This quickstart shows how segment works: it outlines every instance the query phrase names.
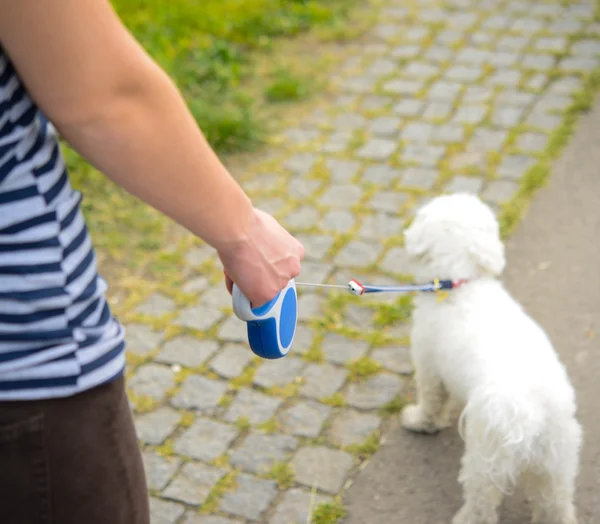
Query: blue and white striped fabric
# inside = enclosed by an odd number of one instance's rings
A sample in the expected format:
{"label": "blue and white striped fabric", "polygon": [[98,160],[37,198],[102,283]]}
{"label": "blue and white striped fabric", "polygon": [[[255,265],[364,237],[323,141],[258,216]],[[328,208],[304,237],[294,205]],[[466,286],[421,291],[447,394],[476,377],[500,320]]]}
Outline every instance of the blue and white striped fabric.
{"label": "blue and white striped fabric", "polygon": [[80,208],[81,195],[71,188],[55,131],[31,100],[4,51],[0,46],[0,400],[26,400],[69,396],[114,379],[123,372],[125,361],[124,329],[112,316],[104,296],[107,284],[97,275],[95,254]]}

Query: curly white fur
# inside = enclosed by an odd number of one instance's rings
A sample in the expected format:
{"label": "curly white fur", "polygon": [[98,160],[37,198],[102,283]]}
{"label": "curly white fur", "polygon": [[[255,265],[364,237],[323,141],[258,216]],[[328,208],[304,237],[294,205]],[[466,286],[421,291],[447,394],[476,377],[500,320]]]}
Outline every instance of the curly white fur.
{"label": "curly white fur", "polygon": [[416,372],[417,403],[406,407],[402,414],[403,427],[413,431],[434,433],[447,426],[453,414],[460,414],[459,429],[466,444],[459,479],[463,489],[464,505],[453,518],[453,524],[497,524],[499,508],[505,494],[510,493],[519,481],[523,482],[532,503],[534,524],[577,524],[573,501],[582,435],[576,416],[576,398],[567,374],[546,334],[508,293],[497,279],[505,267],[504,247],[500,239],[498,223],[491,209],[475,196],[464,194],[439,196],[421,208],[405,234],[405,246],[416,276],[421,282],[437,278],[469,281],[451,292],[441,302],[435,295],[421,294],[416,298],[412,336],[412,354]]}

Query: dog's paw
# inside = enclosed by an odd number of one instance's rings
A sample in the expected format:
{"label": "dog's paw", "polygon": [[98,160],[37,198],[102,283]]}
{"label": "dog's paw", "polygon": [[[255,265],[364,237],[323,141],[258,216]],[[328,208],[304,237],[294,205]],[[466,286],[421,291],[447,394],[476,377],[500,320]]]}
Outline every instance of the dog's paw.
{"label": "dog's paw", "polygon": [[401,423],[404,428],[410,431],[421,433],[433,434],[438,432],[443,429],[444,425],[430,419],[423,411],[419,405],[408,405],[403,410],[401,416]]}

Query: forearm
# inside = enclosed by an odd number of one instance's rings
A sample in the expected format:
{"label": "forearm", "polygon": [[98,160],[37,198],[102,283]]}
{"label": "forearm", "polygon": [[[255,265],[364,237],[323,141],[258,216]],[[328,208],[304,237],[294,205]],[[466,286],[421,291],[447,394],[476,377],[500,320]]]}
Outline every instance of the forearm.
{"label": "forearm", "polygon": [[223,245],[240,239],[245,233],[251,213],[250,201],[216,156],[205,139],[175,86],[161,70],[150,67],[138,72],[136,88],[108,96],[105,106],[78,117],[76,122],[56,122],[60,132],[76,150],[98,169],[135,196],[161,211],[217,249]]}

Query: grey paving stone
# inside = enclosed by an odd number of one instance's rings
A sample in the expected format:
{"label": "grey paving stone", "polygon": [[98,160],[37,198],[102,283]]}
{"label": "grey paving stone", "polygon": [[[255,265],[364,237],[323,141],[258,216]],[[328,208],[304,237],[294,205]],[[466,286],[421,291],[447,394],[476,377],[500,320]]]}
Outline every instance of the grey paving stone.
{"label": "grey paving stone", "polygon": [[531,39],[529,36],[506,35],[498,40],[497,47],[500,50],[522,51],[529,43]]}
{"label": "grey paving stone", "polygon": [[328,493],[335,494],[342,488],[347,476],[353,467],[354,463],[352,456],[345,452],[324,447],[320,446],[316,447],[305,447],[300,449],[295,456],[291,464],[296,476],[296,480],[301,484],[311,488],[316,485],[317,488]]}
{"label": "grey paving stone", "polygon": [[488,86],[470,86],[465,89],[463,99],[463,106],[474,106],[479,104],[483,104],[490,101],[495,95],[494,89]]}
{"label": "grey paving stone", "polygon": [[382,84],[382,89],[385,93],[401,95],[415,95],[421,91],[424,86],[424,82],[421,80],[416,80],[394,79],[386,82]]}
{"label": "grey paving stone", "polygon": [[275,397],[271,397],[250,389],[241,389],[230,406],[225,416],[226,421],[235,422],[242,418],[247,419],[250,424],[256,425],[266,422],[273,417],[276,411],[282,403],[281,399]]}
{"label": "grey paving stone", "polygon": [[379,373],[360,382],[352,384],[349,386],[345,396],[348,404],[353,407],[366,410],[379,408],[390,402],[403,388],[405,384],[400,378],[394,375],[386,373]]}
{"label": "grey paving stone", "polygon": [[136,308],[136,312],[146,315],[155,316],[161,316],[173,312],[176,306],[173,300],[160,293],[153,293],[146,301]]}
{"label": "grey paving stone", "polygon": [[247,342],[248,338],[247,329],[247,324],[241,321],[234,315],[230,315],[220,326],[217,335],[218,339],[222,341],[233,342]]}
{"label": "grey paving stone", "polygon": [[191,329],[203,331],[209,329],[224,317],[223,313],[213,306],[209,306],[202,304],[187,308],[181,311],[175,322],[178,325]]}
{"label": "grey paving stone", "polygon": [[350,339],[334,333],[328,333],[324,338],[321,346],[327,360],[332,363],[344,365],[365,355],[369,347],[368,343],[364,341]]}
{"label": "grey paving stone", "polygon": [[181,524],[240,524],[241,521],[228,518],[220,516],[208,515],[200,515],[190,512],[188,512],[185,517]]}
{"label": "grey paving stone", "polygon": [[129,382],[129,387],[136,395],[140,396],[149,397],[156,401],[163,400],[168,390],[172,388],[175,384],[173,374],[170,368],[160,365],[151,363],[143,365],[137,369],[135,373]]}
{"label": "grey paving stone", "polygon": [[185,511],[185,507],[183,505],[167,501],[154,497],[150,497],[149,501],[150,511],[150,516],[152,524],[175,524],[183,515]]}
{"label": "grey paving stone", "polygon": [[548,93],[559,94],[571,94],[581,89],[583,83],[583,79],[578,76],[566,76],[568,77],[559,78],[553,81],[549,87]]}
{"label": "grey paving stone", "polygon": [[207,307],[211,307],[220,310],[232,308],[232,302],[231,295],[226,290],[224,285],[219,281],[219,284],[212,287],[203,294],[201,298],[201,304]]}
{"label": "grey paving stone", "polygon": [[600,62],[599,62],[598,58],[580,57],[569,57],[571,58],[566,58],[560,61],[557,66],[560,70],[568,72],[590,72],[597,68]]}
{"label": "grey paving stone", "polygon": [[386,255],[380,264],[380,269],[391,273],[402,274],[410,274],[410,266],[405,248],[399,247],[393,247]]}
{"label": "grey paving stone", "polygon": [[423,114],[423,117],[428,120],[439,120],[448,118],[453,110],[453,105],[446,102],[430,102],[427,106]]}
{"label": "grey paving stone", "polygon": [[501,29],[508,29],[513,22],[513,18],[508,16],[502,15],[495,15],[488,18],[482,23],[481,28],[487,30],[492,29],[496,30]]}
{"label": "grey paving stone", "polygon": [[268,524],[306,524],[311,516],[309,513],[311,506],[311,502],[314,502],[314,507],[331,501],[330,497],[318,494],[314,497],[314,501],[311,492],[296,488],[287,491],[283,496],[281,501],[277,506]]}
{"label": "grey paving stone", "polygon": [[172,405],[177,408],[196,410],[203,413],[213,413],[217,406],[219,401],[228,389],[227,381],[213,380],[197,375],[191,375],[186,378],[177,394],[171,400]]}
{"label": "grey paving stone", "polygon": [[314,338],[314,334],[313,330],[309,327],[302,324],[297,324],[296,331],[293,344],[293,351],[299,354],[306,352],[312,345]]}
{"label": "grey paving stone", "polygon": [[514,182],[506,180],[497,180],[489,183],[481,196],[486,201],[493,204],[499,204],[511,200],[516,194],[519,188],[518,184]]}
{"label": "grey paving stone", "polygon": [[375,77],[367,76],[356,76],[358,77],[349,78],[344,81],[342,88],[349,92],[361,94],[362,93],[369,93],[373,90],[376,79]]}
{"label": "grey paving stone", "polygon": [[475,47],[463,47],[458,53],[455,57],[455,62],[467,65],[483,65],[489,56],[489,52]]}
{"label": "grey paving stone", "polygon": [[356,152],[357,156],[361,158],[381,161],[389,159],[396,150],[398,146],[397,141],[380,138],[372,138],[365,142],[367,143]]}
{"label": "grey paving stone", "polygon": [[380,363],[385,369],[405,375],[411,374],[413,370],[412,361],[409,348],[400,346],[390,346],[388,347],[378,348],[373,351],[371,355],[372,359]]}
{"label": "grey paving stone", "polygon": [[549,34],[558,35],[562,34],[566,35],[578,33],[583,26],[582,22],[567,18],[563,18],[555,21],[547,27]]}
{"label": "grey paving stone", "polygon": [[371,414],[361,413],[354,410],[345,409],[333,419],[327,432],[330,441],[339,446],[348,446],[364,442],[374,432],[379,429],[382,421],[381,417]]}
{"label": "grey paving stone", "polygon": [[277,495],[278,491],[277,484],[270,480],[261,479],[247,475],[241,473],[236,480],[236,488],[232,491],[225,494],[222,499],[220,506],[221,511],[247,519],[251,521],[259,521]]}
{"label": "grey paving stone", "polygon": [[461,84],[444,81],[438,81],[433,83],[427,94],[427,99],[434,101],[445,101],[449,103],[455,103],[463,87]]}
{"label": "grey paving stone", "polygon": [[479,177],[455,176],[446,187],[446,192],[451,193],[460,193],[464,192],[472,194],[478,194],[481,190],[483,186],[483,181]]}
{"label": "grey paving stone", "polygon": [[483,121],[488,111],[488,107],[482,104],[478,104],[472,105],[461,106],[457,109],[453,119],[454,122],[462,124],[469,124],[473,125],[478,124]]}
{"label": "grey paving stone", "polygon": [[358,235],[367,240],[383,240],[391,237],[395,237],[401,235],[404,227],[404,221],[398,218],[394,218],[384,213],[378,213],[373,215],[369,215],[364,218],[362,222],[362,226]]}
{"label": "grey paving stone", "polygon": [[537,73],[530,77],[526,84],[526,88],[538,91],[542,90],[546,85],[548,81],[549,77],[545,74],[541,73]]}
{"label": "grey paving stone", "polygon": [[564,37],[543,37],[535,40],[533,45],[537,50],[544,51],[550,51],[559,52],[566,49],[568,45],[568,40]]}
{"label": "grey paving stone", "polygon": [[452,46],[452,45],[460,42],[464,38],[465,34],[464,32],[458,30],[448,29],[438,31],[435,37],[435,43],[445,45]]}
{"label": "grey paving stone", "polygon": [[377,58],[367,69],[367,73],[375,77],[379,77],[391,75],[398,70],[398,64],[391,60],[384,58]]}
{"label": "grey paving stone", "polygon": [[185,256],[186,264],[192,268],[196,268],[201,265],[208,260],[213,259],[216,255],[213,249],[210,246],[204,245],[199,247],[195,247],[188,250]]}
{"label": "grey paving stone", "polygon": [[146,451],[142,453],[142,458],[148,486],[149,489],[159,491],[165,488],[181,464],[181,459],[174,457],[163,457],[151,451]]}
{"label": "grey paving stone", "polygon": [[366,126],[367,120],[365,117],[358,113],[342,113],[335,118],[332,123],[333,123],[334,127],[343,130],[351,131],[364,128]]}
{"label": "grey paving stone", "polygon": [[332,246],[334,241],[332,237],[328,235],[315,235],[299,234],[294,236],[301,242],[305,249],[305,260],[312,261],[322,261]]}
{"label": "grey paving stone", "polygon": [[292,128],[285,131],[283,135],[290,143],[298,145],[305,145],[318,139],[321,135],[320,130],[313,128]]}
{"label": "grey paving stone", "polygon": [[533,102],[535,98],[534,94],[516,90],[504,90],[503,92],[499,93],[495,103],[499,106],[503,105],[512,106],[524,107],[528,105]]}
{"label": "grey paving stone", "polygon": [[545,23],[541,20],[536,18],[519,18],[514,21],[510,28],[512,32],[513,31],[527,34],[531,34],[539,32],[545,27]]}
{"label": "grey paving stone", "polygon": [[435,128],[435,126],[431,124],[422,122],[412,122],[405,125],[400,136],[403,140],[411,142],[426,143],[430,140]]}
{"label": "grey paving stone", "polygon": [[344,210],[334,209],[325,214],[325,215],[319,224],[321,228],[327,231],[334,231],[340,233],[348,232],[355,224],[355,220],[354,213]]}
{"label": "grey paving stone", "polygon": [[372,210],[386,212],[392,214],[399,214],[407,200],[409,196],[405,193],[385,191],[381,191],[374,194],[370,201],[367,204]]}
{"label": "grey paving stone", "polygon": [[[331,271],[331,267],[330,264],[322,264],[304,261],[301,269],[301,273],[298,278],[305,282],[314,283],[324,283]],[[315,291],[317,288],[310,288],[302,287],[299,291],[305,292],[310,291]]]}
{"label": "grey paving stone", "polygon": [[423,110],[424,104],[421,100],[412,99],[408,98],[403,98],[403,100],[397,104],[394,108],[394,112],[399,115],[409,117],[416,116]]}
{"label": "grey paving stone", "polygon": [[362,195],[361,189],[355,185],[347,184],[342,185],[335,184],[329,186],[329,187],[322,196],[320,202],[322,205],[331,207],[348,209],[352,207],[358,203]]}
{"label": "grey paving stone", "polygon": [[182,289],[185,293],[196,294],[200,294],[207,289],[210,285],[208,279],[204,277],[200,276],[201,277],[196,277],[189,280],[183,285]]}
{"label": "grey paving stone", "polygon": [[361,167],[360,163],[353,161],[348,161],[328,158],[326,162],[326,165],[330,173],[332,182],[343,183],[350,182],[358,173]]}
{"label": "grey paving stone", "polygon": [[502,147],[507,137],[507,131],[498,129],[486,128],[480,128],[475,131],[468,148],[478,151],[497,151]]}
{"label": "grey paving stone", "polygon": [[399,179],[402,173],[400,169],[389,166],[385,164],[375,164],[367,167],[362,175],[361,180],[367,182],[380,185],[388,185]]}
{"label": "grey paving stone", "polygon": [[230,456],[230,463],[235,468],[239,468],[254,474],[263,474],[269,472],[273,465],[277,463],[287,461],[290,454],[297,449],[299,443],[297,438],[285,435],[268,435],[260,433],[254,433],[247,436],[242,443]]}
{"label": "grey paving stone", "polygon": [[285,201],[281,198],[259,198],[255,200],[255,206],[265,212],[271,214],[276,214],[280,212],[285,205]]}
{"label": "grey paving stone", "polygon": [[372,121],[369,127],[370,132],[375,135],[386,136],[393,136],[397,134],[400,128],[402,122],[399,118],[387,116],[382,116],[384,117],[379,117],[373,120]]}
{"label": "grey paving stone", "polygon": [[223,469],[196,463],[185,463],[177,476],[164,491],[163,494],[166,498],[172,499],[190,505],[200,506],[205,502],[208,496],[217,483],[226,475],[227,471]]}
{"label": "grey paving stone", "polygon": [[523,155],[509,155],[504,157],[497,169],[497,174],[502,177],[509,178],[515,180],[522,178],[529,169],[535,165],[536,161],[534,158]]}
{"label": "grey paving stone", "polygon": [[285,409],[278,417],[284,431],[288,432],[300,437],[315,438],[319,435],[325,422],[330,415],[332,410],[330,407],[311,400],[306,401],[301,401],[290,407]]}
{"label": "grey paving stone", "polygon": [[548,142],[549,137],[543,134],[529,132],[523,134],[517,139],[516,146],[519,150],[527,152],[542,152],[545,148]]}
{"label": "grey paving stone", "polygon": [[487,81],[489,85],[495,86],[499,86],[516,88],[519,84],[521,80],[522,76],[522,72],[509,69],[500,69],[495,73],[490,76]]}
{"label": "grey paving stone", "polygon": [[491,120],[492,124],[501,128],[505,128],[509,129],[519,124],[524,114],[524,108],[518,107],[497,107],[492,114]]}
{"label": "grey paving stone", "polygon": [[463,126],[454,124],[447,124],[436,127],[432,135],[432,141],[441,143],[446,144],[453,144],[460,143],[464,140],[465,134]]}
{"label": "grey paving stone", "polygon": [[284,164],[283,167],[288,170],[297,175],[305,175],[309,173],[312,169],[316,161],[316,156],[311,153],[298,153],[289,158]]}
{"label": "grey paving stone", "polygon": [[156,357],[156,361],[169,364],[179,364],[185,367],[194,368],[202,366],[211,356],[215,354],[219,347],[217,342],[209,340],[200,340],[188,335],[182,335],[171,340],[165,344],[162,350]]}
{"label": "grey paving stone", "polygon": [[401,27],[402,32],[402,36],[404,40],[409,41],[420,41],[427,37],[429,32],[427,28],[423,27],[413,26],[406,29],[406,25]]}
{"label": "grey paving stone", "polygon": [[305,294],[298,297],[298,321],[307,321],[317,319],[321,317],[323,313],[323,297],[313,294]]}
{"label": "grey paving stone", "polygon": [[534,110],[547,112],[550,113],[558,113],[563,112],[568,109],[572,102],[572,96],[556,94],[546,94],[539,98],[534,107]]}
{"label": "grey paving stone", "polygon": [[571,46],[571,53],[578,56],[597,57],[600,53],[600,43],[598,40],[588,39],[578,41]]}
{"label": "grey paving stone", "polygon": [[307,364],[300,359],[292,356],[287,356],[286,358],[272,361],[265,361],[261,363],[256,372],[254,378],[254,384],[266,388],[277,386],[284,386],[294,382],[297,377],[301,375],[302,371]]}
{"label": "grey paving stone", "polygon": [[126,338],[127,350],[137,355],[143,356],[148,354],[158,348],[163,338],[162,334],[156,332],[146,325],[138,324],[128,324],[126,327]]}
{"label": "grey paving stone", "polygon": [[246,345],[231,343],[224,345],[215,358],[210,362],[210,368],[224,378],[231,379],[240,375],[253,358],[253,354]]}
{"label": "grey paving stone", "polygon": [[497,68],[506,68],[514,66],[518,62],[520,54],[512,51],[498,51],[494,52],[490,52],[485,61],[489,64]]}
{"label": "grey paving stone", "polygon": [[303,372],[303,384],[300,390],[300,394],[304,396],[316,399],[321,399],[329,397],[338,392],[344,384],[348,374],[348,370],[326,363],[319,364],[309,364]]}
{"label": "grey paving stone", "polygon": [[416,168],[412,167],[406,169],[400,182],[403,186],[414,187],[421,189],[431,189],[439,176],[439,172],[434,169]]}
{"label": "grey paving stone", "polygon": [[139,439],[143,442],[152,445],[161,445],[167,437],[173,433],[181,417],[179,413],[167,406],[163,406],[151,412],[136,417],[135,422],[136,432]]}
{"label": "grey paving stone", "polygon": [[394,99],[393,97],[376,95],[369,95],[365,96],[360,105],[361,109],[367,111],[380,110],[385,108],[393,103]]}
{"label": "grey paving stone", "polygon": [[294,229],[308,229],[314,227],[319,221],[319,212],[313,207],[304,206],[290,213],[281,220],[288,227]]}
{"label": "grey paving stone", "polygon": [[550,133],[562,123],[563,117],[558,115],[553,115],[538,111],[534,111],[526,118],[525,123],[531,126]]}
{"label": "grey paving stone", "polygon": [[477,68],[460,65],[456,65],[448,69],[445,76],[451,80],[463,83],[472,83],[477,81],[482,76],[483,72],[482,68]]}
{"label": "grey paving stone", "polygon": [[345,325],[352,326],[356,329],[364,331],[372,331],[375,329],[374,320],[374,311],[370,308],[352,304],[346,307],[346,308],[342,316],[343,321]]}
{"label": "grey paving stone", "polygon": [[415,57],[420,54],[421,50],[420,46],[412,44],[408,45],[403,45],[392,48],[391,55],[394,58],[402,59],[406,59]]}
{"label": "grey paving stone", "polygon": [[429,79],[435,76],[439,73],[439,68],[426,62],[412,61],[406,65],[402,72],[402,76],[406,76],[421,79]]}
{"label": "grey paving stone", "polygon": [[225,424],[208,419],[201,419],[195,421],[193,425],[189,428],[178,438],[174,441],[174,449],[176,453],[207,462],[213,461],[225,452],[239,433],[238,429],[230,425]]}
{"label": "grey paving stone", "polygon": [[471,149],[454,155],[449,159],[449,168],[457,173],[468,169],[477,169],[483,172],[488,168],[488,162],[486,152],[480,148],[476,149],[471,146]]}
{"label": "grey paving stone", "polygon": [[446,18],[446,23],[448,27],[462,28],[465,29],[469,28],[474,25],[477,21],[479,16],[478,13],[470,12],[454,12],[448,14]]}
{"label": "grey paving stone", "polygon": [[380,38],[385,40],[389,40],[394,38],[402,32],[403,28],[402,26],[394,24],[387,24],[383,23],[378,25],[373,29],[373,33]]}
{"label": "grey paving stone", "polygon": [[320,151],[327,153],[338,153],[344,151],[348,147],[350,142],[352,138],[352,133],[347,131],[341,132],[335,132],[330,135],[325,143],[321,146]]}
{"label": "grey paving stone", "polygon": [[347,267],[366,267],[376,262],[381,249],[380,245],[375,243],[356,240],[348,243],[339,253],[336,258],[336,264]]}
{"label": "grey paving stone", "polygon": [[287,193],[289,197],[301,200],[307,199],[312,196],[322,183],[316,180],[306,180],[305,178],[295,177],[286,185]]}
{"label": "grey paving stone", "polygon": [[480,31],[475,31],[471,36],[471,42],[478,46],[488,46],[493,43],[495,39],[495,35],[487,33]]}

